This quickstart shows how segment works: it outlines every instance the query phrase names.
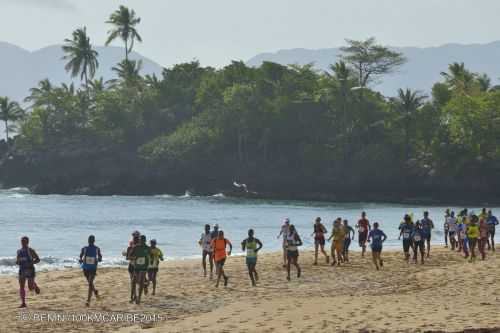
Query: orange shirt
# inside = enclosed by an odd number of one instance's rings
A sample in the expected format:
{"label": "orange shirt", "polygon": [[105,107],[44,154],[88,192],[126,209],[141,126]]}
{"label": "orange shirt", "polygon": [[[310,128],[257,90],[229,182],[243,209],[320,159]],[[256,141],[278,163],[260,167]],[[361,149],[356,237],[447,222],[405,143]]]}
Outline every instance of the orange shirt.
{"label": "orange shirt", "polygon": [[215,239],[211,241],[211,246],[213,250],[214,256],[215,261],[219,261],[227,257],[226,250],[226,246],[227,244],[231,244],[229,240],[225,239]]}

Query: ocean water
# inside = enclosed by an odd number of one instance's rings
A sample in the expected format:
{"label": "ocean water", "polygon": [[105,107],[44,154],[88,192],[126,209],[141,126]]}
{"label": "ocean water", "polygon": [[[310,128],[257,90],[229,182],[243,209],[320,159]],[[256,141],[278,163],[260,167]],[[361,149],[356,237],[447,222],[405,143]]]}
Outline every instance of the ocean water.
{"label": "ocean water", "polygon": [[[281,249],[281,241],[277,239],[283,219],[289,217],[304,241],[304,248],[313,248],[312,223],[318,215],[330,231],[332,221],[338,217],[348,219],[353,226],[359,218],[361,211],[365,210],[371,223],[377,221],[388,236],[385,248],[399,248],[398,226],[404,214],[410,212],[420,219],[424,210],[428,210],[436,228],[433,233],[433,244],[443,243],[443,232],[444,212],[446,208],[459,209],[458,207],[427,207],[392,204],[283,201],[227,198],[220,194],[208,197],[163,195],[155,196],[106,196],[102,197],[53,195],[33,195],[26,189],[18,188],[9,190],[0,190],[0,222],[2,238],[0,245],[0,274],[14,274],[17,270],[14,257],[20,245],[20,238],[26,234],[30,239],[30,246],[36,250],[43,261],[36,267],[39,271],[72,267],[78,267],[77,260],[81,248],[86,245],[89,234],[95,235],[97,244],[101,249],[104,257],[102,266],[117,266],[126,264],[121,254],[126,248],[132,231],[139,230],[149,238],[155,238],[168,259],[182,259],[200,257],[201,251],[197,243],[206,224],[218,224],[235,247],[235,253],[241,252],[239,244],[246,237],[248,228],[254,228],[257,237],[264,243],[263,252]],[[359,250],[357,243],[353,242],[350,250]]]}

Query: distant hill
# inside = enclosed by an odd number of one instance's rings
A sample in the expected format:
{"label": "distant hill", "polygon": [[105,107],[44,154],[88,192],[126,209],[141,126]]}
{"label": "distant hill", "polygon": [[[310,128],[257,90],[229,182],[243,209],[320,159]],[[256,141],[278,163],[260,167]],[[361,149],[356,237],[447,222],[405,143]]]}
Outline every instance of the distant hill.
{"label": "distant hill", "polygon": [[[49,46],[39,50],[31,52],[14,45],[4,42],[0,42],[0,96],[7,96],[21,102],[29,93],[29,89],[37,85],[40,80],[48,78],[55,84],[72,82],[70,76],[64,69],[65,60],[62,60],[63,52],[60,45]],[[124,55],[123,48],[117,47],[95,47],[99,54],[99,69],[96,74],[96,78],[102,77],[106,80],[113,78],[114,74],[110,69],[123,59]],[[141,59],[143,62],[143,67],[142,74],[161,73],[162,69],[160,65],[145,57],[135,52],[131,56],[132,59]]]}
{"label": "distant hill", "polygon": [[[447,70],[448,63],[457,62],[464,62],[467,68],[475,72],[486,73],[492,78],[492,83],[497,85],[500,75],[500,41],[486,44],[472,44],[468,45],[450,44],[437,47],[419,48],[414,47],[392,48],[397,51],[401,52],[408,58],[408,62],[396,73],[384,77],[382,83],[373,87],[387,96],[394,96],[398,88],[407,88],[418,89],[428,93],[435,82],[441,80],[440,72]],[[291,64],[303,64],[314,63],[316,69],[327,70],[330,64],[336,62],[341,52],[338,48],[312,50],[308,49],[297,49],[281,50],[274,53],[264,53],[251,58],[247,63],[253,66],[258,66],[264,61],[271,61],[286,65]]]}

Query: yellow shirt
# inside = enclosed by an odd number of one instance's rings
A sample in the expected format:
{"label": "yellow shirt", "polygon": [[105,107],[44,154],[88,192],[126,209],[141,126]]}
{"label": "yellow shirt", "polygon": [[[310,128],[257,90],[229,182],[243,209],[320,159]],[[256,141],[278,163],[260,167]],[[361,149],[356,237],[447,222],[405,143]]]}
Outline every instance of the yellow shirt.
{"label": "yellow shirt", "polygon": [[344,240],[347,232],[346,233],[346,229],[344,226],[340,226],[338,227],[334,227],[332,231],[333,241],[337,241]]}
{"label": "yellow shirt", "polygon": [[477,225],[468,225],[467,228],[467,237],[471,239],[475,239],[479,238],[480,233],[479,226]]}
{"label": "yellow shirt", "polygon": [[150,255],[149,264],[148,268],[158,268],[160,259],[163,260],[163,255],[162,251],[158,248],[150,248]]}

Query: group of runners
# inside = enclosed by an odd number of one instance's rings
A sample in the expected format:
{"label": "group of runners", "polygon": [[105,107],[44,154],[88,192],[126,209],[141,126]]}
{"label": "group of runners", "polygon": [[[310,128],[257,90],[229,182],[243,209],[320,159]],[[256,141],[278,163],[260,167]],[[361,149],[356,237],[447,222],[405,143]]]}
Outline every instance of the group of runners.
{"label": "group of runners", "polygon": [[[378,271],[384,264],[381,254],[387,236],[380,228],[379,223],[370,224],[365,212],[362,212],[361,217],[353,228],[348,221],[339,217],[334,221],[330,235],[320,217],[316,218],[311,236],[314,237],[314,265],[318,265],[318,256],[320,251],[325,258],[326,263],[336,267],[349,262],[349,248],[357,233],[361,256],[365,255],[368,243],[370,245],[374,266]],[[464,209],[457,214],[448,209],[445,214],[443,227],[446,247],[461,253],[472,261],[476,260],[476,248],[484,261],[486,254],[486,249],[495,251],[495,228],[500,223],[490,210],[482,209],[479,215]],[[127,248],[122,254],[128,262],[128,269],[130,280],[130,303],[140,304],[142,295],[148,293],[148,287],[152,283],[152,296],[156,293],[159,263],[164,260],[163,252],[158,248],[156,240],[151,239],[148,247],[146,236],[135,230]],[[198,242],[202,249],[202,265],[204,276],[213,279],[214,267],[216,271],[216,288],[222,281],[227,287],[229,279],[224,270],[225,259],[233,252],[233,246],[216,223],[212,229],[208,223]],[[402,239],[404,258],[409,263],[411,255],[410,249],[413,253],[413,261],[424,263],[425,258],[429,258],[432,233],[434,223],[427,212],[423,212],[423,218],[414,222],[413,214],[406,214],[399,226],[399,239]],[[19,267],[19,292],[21,300],[21,307],[26,307],[26,282],[30,291],[39,294],[41,290],[35,281],[35,265],[39,263],[40,259],[36,251],[29,246],[29,238],[25,236],[21,238],[21,248],[17,252],[16,262]],[[295,266],[297,279],[301,277],[301,268],[298,261],[299,255],[299,247],[303,245],[302,239],[294,225],[286,218],[277,237],[283,241],[283,268],[286,268],[286,280],[291,281],[291,268]],[[79,261],[88,285],[87,307],[91,304],[92,295],[99,299],[99,293],[94,284],[98,265],[103,260],[100,248],[95,245],[95,237],[91,234],[88,238],[88,244],[80,250]],[[245,259],[251,284],[256,287],[259,277],[256,269],[258,252],[263,248],[262,242],[256,237],[253,229],[248,229],[248,237],[241,242],[241,248],[245,253]],[[326,242],[331,242],[330,253],[325,252]]]}
{"label": "group of runners", "polygon": [[454,211],[448,210],[445,213],[444,231],[445,235],[445,247],[449,246],[452,251],[462,252],[465,258],[469,258],[472,263],[476,258],[476,248],[479,252],[483,261],[486,257],[486,250],[495,251],[495,243],[494,239],[495,235],[496,227],[499,223],[498,219],[491,210],[487,211],[484,207],[478,215],[473,212],[469,212],[468,209],[464,209],[456,215]]}

